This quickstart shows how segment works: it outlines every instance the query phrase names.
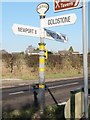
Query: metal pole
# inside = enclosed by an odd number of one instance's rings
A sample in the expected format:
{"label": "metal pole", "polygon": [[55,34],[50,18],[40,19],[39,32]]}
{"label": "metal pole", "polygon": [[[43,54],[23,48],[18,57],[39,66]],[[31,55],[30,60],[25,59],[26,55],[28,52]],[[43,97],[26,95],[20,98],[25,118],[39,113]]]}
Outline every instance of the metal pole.
{"label": "metal pole", "polygon": [[45,58],[44,53],[45,49],[44,38],[45,37],[44,34],[44,26],[45,28],[44,23],[45,13],[48,11],[49,7],[49,5],[47,3],[44,2],[40,3],[37,7],[37,11],[40,15],[40,40],[39,47],[40,51],[39,60],[39,97],[40,109],[40,113],[43,114],[45,106],[45,73],[44,75],[45,69]]}
{"label": "metal pole", "polygon": [[44,52],[45,48],[44,39],[44,27],[43,29],[44,22],[43,24],[45,16],[46,15],[40,15],[40,40],[39,47],[40,51],[39,60],[39,97],[40,109],[40,113],[43,114],[45,106],[45,73],[44,75],[45,69],[45,61]]}
{"label": "metal pole", "polygon": [[88,53],[87,48],[87,41],[86,28],[86,0],[83,0],[82,3],[83,8],[82,11],[82,32],[83,46],[83,65],[84,79],[84,106],[85,114],[85,118],[88,119],[88,73],[87,60],[87,51]]}

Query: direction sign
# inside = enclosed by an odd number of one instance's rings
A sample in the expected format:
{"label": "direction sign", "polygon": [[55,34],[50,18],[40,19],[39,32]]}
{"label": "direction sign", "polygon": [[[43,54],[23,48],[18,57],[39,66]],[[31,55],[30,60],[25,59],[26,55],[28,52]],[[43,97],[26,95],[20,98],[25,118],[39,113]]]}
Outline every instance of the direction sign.
{"label": "direction sign", "polygon": [[[31,36],[36,37],[40,37],[40,28],[30,26],[18,24],[13,24],[12,29],[14,33],[15,34],[20,35]],[[45,28],[44,33],[44,38],[52,40],[56,39],[52,37],[51,34],[50,34],[47,32],[51,30],[46,30]],[[54,34],[56,32],[53,32],[53,36]],[[59,34],[59,32],[57,36],[58,38]],[[63,37],[65,37],[64,35]],[[60,38],[60,37],[59,36],[59,38]],[[60,42],[60,39],[59,40]]]}
{"label": "direction sign", "polygon": [[68,14],[60,16],[51,17],[49,18],[45,18],[44,23],[44,27],[46,28],[47,27],[51,27],[65,25],[74,24],[75,23],[77,18],[75,14],[73,12],[72,14]]}
{"label": "direction sign", "polygon": [[56,32],[46,29],[44,29],[51,37],[57,41],[62,42],[67,42],[67,36],[63,34]]}
{"label": "direction sign", "polygon": [[56,12],[64,10],[71,9],[78,7],[80,0],[54,0],[54,11]]}
{"label": "direction sign", "polygon": [[53,39],[55,38],[52,38],[45,30],[44,35],[45,39],[55,40]]}
{"label": "direction sign", "polygon": [[14,33],[14,34],[23,35],[29,36],[40,37],[40,29],[36,27],[29,26],[25,25],[15,24],[12,26],[12,29]]}

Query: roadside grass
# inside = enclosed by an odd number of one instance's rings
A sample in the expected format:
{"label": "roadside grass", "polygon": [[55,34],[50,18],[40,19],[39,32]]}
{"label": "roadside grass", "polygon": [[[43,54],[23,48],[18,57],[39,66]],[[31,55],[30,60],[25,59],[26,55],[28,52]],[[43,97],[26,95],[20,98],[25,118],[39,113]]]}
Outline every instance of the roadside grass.
{"label": "roadside grass", "polygon": [[[80,70],[79,71],[74,69],[70,70],[71,69],[67,70],[68,69],[64,70],[58,70],[54,69],[56,70],[51,70],[50,68],[46,68],[45,74],[45,78],[47,79],[58,78],[64,78],[75,77],[79,77],[83,76],[83,70],[82,69]],[[24,71],[26,70],[22,71],[18,72],[18,71],[14,73],[13,71],[13,73],[7,72],[7,74],[2,74],[2,78],[4,79],[5,78],[13,78],[25,80],[35,80],[39,79],[39,73],[37,70],[36,72],[26,71],[28,70]]]}
{"label": "roadside grass", "polygon": [[63,78],[74,77],[78,77],[82,76],[82,73],[78,74],[76,71],[72,72],[70,72],[66,71],[68,72],[56,73],[50,73],[50,74],[48,73],[46,74],[46,78]]}
{"label": "roadside grass", "polygon": [[[4,112],[2,115],[2,120],[66,120],[64,116],[64,109],[65,105],[58,106],[52,105],[54,106],[47,106],[45,109],[44,114],[40,115],[40,113],[39,109],[34,107],[32,108],[25,109],[19,110],[9,111],[11,112],[7,111],[9,112]],[[90,104],[89,106],[89,110],[88,108],[89,114],[89,120],[90,118]],[[84,116],[83,118],[79,119],[81,120],[85,120]]]}
{"label": "roadside grass", "polygon": [[32,107],[33,108],[28,108],[24,109],[16,110],[5,112],[3,112],[2,116],[2,120],[32,120],[32,116],[33,116],[36,111],[37,113],[38,108]]}
{"label": "roadside grass", "polygon": [[65,105],[59,106],[57,106],[53,105],[55,106],[50,106],[46,107],[45,112],[41,117],[40,120],[65,120],[64,113],[64,109]]}
{"label": "roadside grass", "polygon": [[15,72],[16,73],[12,72],[14,73],[7,72],[7,74],[2,74],[2,77],[3,79],[8,78],[13,78],[25,80],[33,80],[38,78],[38,75],[30,72],[17,72],[19,71]]}
{"label": "roadside grass", "polygon": [[49,106],[45,108],[45,110],[44,114],[40,115],[40,113],[39,109],[35,108],[36,107],[28,109],[16,110],[8,112],[4,112],[2,115],[2,120],[59,120],[60,119],[65,120],[64,115],[64,106],[58,106],[58,107],[54,105],[55,106]]}

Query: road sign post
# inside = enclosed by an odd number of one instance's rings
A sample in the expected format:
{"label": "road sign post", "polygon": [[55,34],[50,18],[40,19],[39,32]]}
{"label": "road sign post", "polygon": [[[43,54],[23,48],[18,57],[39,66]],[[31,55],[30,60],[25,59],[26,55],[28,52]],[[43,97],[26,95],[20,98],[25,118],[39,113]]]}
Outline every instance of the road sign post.
{"label": "road sign post", "polygon": [[44,39],[44,22],[45,14],[49,8],[49,5],[46,3],[42,3],[37,6],[37,11],[40,15],[40,40],[39,47],[40,51],[39,60],[39,96],[40,110],[41,115],[44,111],[45,105],[45,61],[44,52],[45,48]]}
{"label": "road sign post", "polygon": [[[36,37],[40,37],[39,50],[40,48],[39,59],[39,98],[40,110],[42,114],[44,112],[45,104],[45,47],[44,38],[52,40],[56,39],[54,40],[61,42],[66,42],[67,40],[67,39],[66,35],[62,35],[64,34],[61,35],[60,33],[49,31],[51,32],[49,35],[49,32],[46,32],[49,30],[44,31],[46,30],[43,28],[48,27],[59,26],[61,25],[72,24],[76,21],[76,17],[75,14],[71,14],[63,16],[58,16],[62,18],[59,18],[53,17],[58,24],[60,21],[60,24],[55,25],[51,25],[53,24],[53,20],[51,20],[52,22],[50,26],[49,26],[48,22],[49,23],[51,18],[46,18],[45,20],[45,14],[48,10],[49,9],[49,5],[47,3],[43,2],[44,3],[40,3],[37,7],[37,12],[39,13],[40,17],[40,28],[38,28],[30,26],[25,25],[15,24],[12,26],[12,31],[13,29],[14,34],[19,35],[31,36]],[[46,59],[47,57],[47,49],[46,51]],[[52,35],[51,35],[52,32],[54,34]]]}
{"label": "road sign post", "polygon": [[88,52],[87,45],[87,41],[86,28],[86,0],[83,0],[82,3],[83,7],[82,12],[82,31],[83,45],[83,68],[84,72],[83,70],[84,74],[84,101],[85,115],[85,119],[88,119],[88,71],[87,58]]}

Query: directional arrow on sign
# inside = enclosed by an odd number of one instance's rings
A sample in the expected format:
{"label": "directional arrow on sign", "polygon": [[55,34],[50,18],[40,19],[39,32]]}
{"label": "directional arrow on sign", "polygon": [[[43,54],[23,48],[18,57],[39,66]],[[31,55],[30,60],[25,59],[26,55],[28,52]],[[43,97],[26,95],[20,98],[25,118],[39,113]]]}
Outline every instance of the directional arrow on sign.
{"label": "directional arrow on sign", "polygon": [[14,33],[14,34],[21,35],[32,36],[36,37],[40,37],[40,29],[36,27],[29,26],[25,25],[15,24],[12,26],[12,29]]}
{"label": "directional arrow on sign", "polygon": [[74,24],[75,23],[77,18],[75,14],[73,12],[72,14],[68,14],[60,16],[58,16],[47,18],[44,19],[44,27],[46,28],[47,27],[51,27],[65,25]]}
{"label": "directional arrow on sign", "polygon": [[48,34],[55,40],[61,42],[67,42],[68,40],[67,36],[63,34],[56,32],[46,29],[44,29],[47,33]]}

